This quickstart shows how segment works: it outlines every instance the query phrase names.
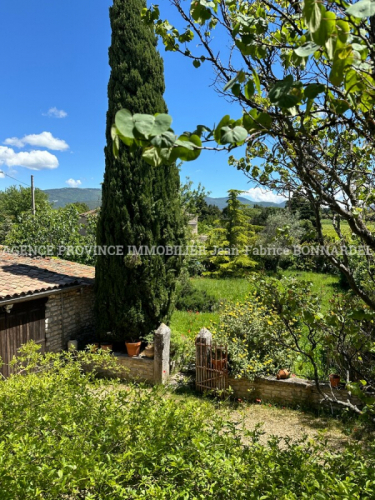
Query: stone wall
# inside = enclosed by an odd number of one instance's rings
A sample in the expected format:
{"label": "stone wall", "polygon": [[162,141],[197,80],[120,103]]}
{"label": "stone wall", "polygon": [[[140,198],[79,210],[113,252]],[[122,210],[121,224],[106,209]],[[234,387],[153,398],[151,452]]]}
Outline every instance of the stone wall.
{"label": "stone wall", "polygon": [[46,351],[55,352],[66,348],[68,341],[82,335],[89,334],[94,332],[94,289],[90,286],[84,286],[79,289],[63,292],[49,297],[46,306],[45,320],[46,342]]}
{"label": "stone wall", "polygon": [[[292,377],[285,380],[277,380],[276,377],[266,377],[252,381],[243,378],[238,380],[230,376],[227,383],[233,391],[233,397],[250,400],[259,399],[264,401],[294,406],[296,405],[309,406],[317,408],[324,404],[329,404],[323,402],[314,382],[307,380]],[[360,401],[352,396],[350,396],[348,391],[342,388],[332,389],[328,383],[321,383],[321,390],[330,397],[334,396],[337,400],[347,402],[349,399],[352,404],[361,405]]]}
{"label": "stone wall", "polygon": [[170,371],[170,339],[171,331],[165,324],[161,324],[159,328],[155,331],[154,340],[154,357],[151,359],[141,356],[129,357],[127,354],[114,352],[113,354],[123,369],[120,373],[113,373],[111,370],[101,371],[101,376],[112,377],[117,377],[138,382],[144,382],[152,384],[163,384],[168,380]]}
{"label": "stone wall", "polygon": [[[340,406],[336,403],[332,403],[325,401],[323,396],[318,391],[315,382],[294,377],[284,380],[279,380],[274,376],[258,378],[253,381],[243,378],[237,379],[228,375],[226,388],[230,387],[235,398],[244,399],[251,401],[258,399],[267,402],[283,404],[293,406],[299,405],[317,408],[322,406],[335,407]],[[350,394],[345,388],[331,388],[329,383],[320,383],[321,391],[332,399],[346,403],[348,402],[361,408],[361,403],[359,399],[350,395]],[[203,328],[196,337],[196,343],[208,346],[208,350],[212,344],[212,333],[208,330]],[[198,360],[199,350],[197,350],[197,358]]]}

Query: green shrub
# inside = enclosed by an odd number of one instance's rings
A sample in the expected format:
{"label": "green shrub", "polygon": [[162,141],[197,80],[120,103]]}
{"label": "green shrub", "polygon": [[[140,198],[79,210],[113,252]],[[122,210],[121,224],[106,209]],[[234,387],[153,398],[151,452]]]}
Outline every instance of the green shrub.
{"label": "green shrub", "polygon": [[374,498],[375,470],[375,447],[371,442],[365,452],[354,446],[339,453],[330,453],[323,443],[281,441],[275,437],[266,444],[259,443],[260,431],[241,431],[237,425],[217,414],[213,402],[167,396],[161,389],[119,385],[118,380],[98,381],[82,368],[96,359],[96,366],[112,363],[110,355],[78,354],[49,355],[44,360],[33,345],[23,349],[17,374],[0,383],[0,499],[5,500],[39,500],[170,499],[248,499],[329,499],[342,498],[359,499]]}
{"label": "green shrub", "polygon": [[276,319],[274,314],[270,314],[260,303],[259,298],[254,294],[250,294],[244,302],[225,306],[224,311],[220,318],[219,323],[212,332],[215,340],[220,344],[227,345],[229,357],[229,368],[236,377],[246,377],[253,380],[255,376],[267,375],[275,375],[279,369],[289,368],[291,364],[291,352],[285,347],[276,345],[270,332]]}
{"label": "green shrub", "polygon": [[195,288],[190,279],[185,276],[180,281],[177,287],[177,297],[175,305],[177,310],[186,311],[212,312],[217,308],[218,304],[217,300],[205,290]]}

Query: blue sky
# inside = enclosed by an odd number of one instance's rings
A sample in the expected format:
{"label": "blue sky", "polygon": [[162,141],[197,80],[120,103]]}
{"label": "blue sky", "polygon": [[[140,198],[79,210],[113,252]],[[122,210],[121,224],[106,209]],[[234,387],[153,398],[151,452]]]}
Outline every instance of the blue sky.
{"label": "blue sky", "polygon": [[[109,76],[108,51],[111,37],[108,10],[112,0],[66,0],[62,1],[40,0],[13,0],[0,3],[0,44],[2,71],[0,99],[0,170],[28,184],[33,173],[36,186],[42,189],[73,186],[99,188],[103,178],[104,166],[105,124],[107,105],[107,85]],[[174,121],[172,126],[176,132],[192,129],[197,124],[213,125],[225,114],[240,115],[240,110],[217,95],[210,86],[214,76],[208,63],[195,70],[190,61],[177,54],[166,52],[160,47],[165,66],[166,93],[165,99]],[[244,175],[228,165],[226,155],[221,153],[204,152],[196,162],[185,163],[182,168],[182,181],[187,175],[196,183],[201,182],[214,197],[225,196],[228,189],[234,188],[246,190],[252,187]],[[167,0],[162,0],[159,4],[163,15],[173,22],[177,19]],[[16,182],[7,176],[0,179],[0,190]]]}

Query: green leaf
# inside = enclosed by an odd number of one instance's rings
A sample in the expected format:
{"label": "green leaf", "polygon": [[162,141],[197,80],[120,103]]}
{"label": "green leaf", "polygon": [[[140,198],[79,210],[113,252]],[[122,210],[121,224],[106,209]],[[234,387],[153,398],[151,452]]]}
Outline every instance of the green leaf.
{"label": "green leaf", "polygon": [[290,74],[283,80],[279,81],[273,86],[269,92],[269,98],[272,103],[277,103],[282,96],[287,95],[292,86],[293,82],[293,78]]}
{"label": "green leaf", "polygon": [[280,97],[276,104],[277,104],[278,107],[289,109],[287,108],[292,108],[297,104],[299,100],[297,96],[293,95],[284,95]]}
{"label": "green leaf", "polygon": [[155,117],[151,115],[145,114],[134,114],[133,118],[134,124],[134,132],[137,132],[137,138],[144,139],[142,138],[148,139],[153,129],[155,122]]}
{"label": "green leaf", "polygon": [[226,84],[223,88],[223,92],[224,92],[232,88],[237,81],[238,79],[238,74],[228,82]]}
{"label": "green leaf", "polygon": [[167,131],[160,135],[153,137],[150,142],[154,146],[160,148],[168,148],[173,147],[176,141],[176,137],[174,133],[169,131]]}
{"label": "green leaf", "polygon": [[155,147],[151,147],[146,149],[145,149],[142,155],[143,160],[147,163],[151,165],[156,167],[162,164],[162,159],[157,148]]}
{"label": "green leaf", "polygon": [[189,136],[185,135],[181,135],[176,142],[180,146],[173,148],[170,159],[174,160],[178,158],[184,161],[192,161],[199,157],[201,150],[202,143],[200,138],[197,135],[193,134]]}
{"label": "green leaf", "polygon": [[334,12],[329,11],[325,11],[323,15],[321,24],[320,24],[319,28],[316,32],[312,33],[312,37],[315,43],[321,46],[323,46],[331,35],[334,33],[336,26],[336,16]]}
{"label": "green leaf", "polygon": [[348,22],[343,20],[338,20],[336,24],[338,40],[343,44],[345,44],[346,43],[350,33],[350,27]]}
{"label": "green leaf", "polygon": [[193,66],[196,68],[199,68],[201,66],[201,62],[199,60],[195,59],[193,62]]}
{"label": "green leaf", "polygon": [[225,115],[221,120],[218,125],[215,129],[214,134],[214,138],[217,143],[220,143],[220,138],[221,136],[220,131],[223,126],[227,126],[228,125],[230,121],[230,117],[229,115]]}
{"label": "green leaf", "polygon": [[238,83],[234,85],[231,90],[232,90],[233,95],[237,97],[239,96],[241,92],[241,88],[240,83],[239,85]]}
{"label": "green leaf", "polygon": [[338,115],[341,115],[345,113],[350,107],[348,102],[343,100],[344,99],[335,99],[335,100],[332,104],[335,111]]}
{"label": "green leaf", "polygon": [[316,84],[310,84],[306,86],[304,93],[305,97],[309,99],[315,99],[320,93],[324,92],[326,86],[322,84],[318,84],[314,83]]}
{"label": "green leaf", "polygon": [[134,130],[134,124],[133,117],[130,111],[126,109],[122,109],[116,113],[115,122],[117,129],[122,136],[126,138],[134,139],[133,128]]}
{"label": "green leaf", "polygon": [[211,18],[211,13],[210,9],[203,6],[199,3],[194,1],[191,5],[191,7],[190,11],[192,16],[195,21],[201,25],[202,25]]}
{"label": "green leaf", "polygon": [[373,16],[375,13],[375,1],[373,0],[360,0],[360,1],[352,5],[346,10],[346,14],[350,15],[354,17],[362,19]]}
{"label": "green leaf", "polygon": [[244,93],[246,98],[249,99],[254,95],[255,91],[255,86],[253,81],[249,80],[245,86],[244,89]]}
{"label": "green leaf", "polygon": [[307,57],[315,52],[320,48],[317,44],[311,41],[308,41],[293,51],[300,57]]}
{"label": "green leaf", "polygon": [[170,115],[166,114],[160,114],[156,115],[154,124],[150,134],[152,136],[156,136],[160,135],[169,130],[172,122],[172,118]]}
{"label": "green leaf", "polygon": [[268,114],[263,112],[259,113],[255,110],[251,110],[250,113],[245,113],[243,116],[243,125],[246,130],[251,133],[257,130],[269,129],[272,124],[272,117]]}
{"label": "green leaf", "polygon": [[303,8],[303,14],[310,33],[313,33],[319,29],[322,18],[322,12],[324,8],[320,4],[319,0],[305,0]]}
{"label": "green leaf", "polygon": [[212,133],[211,129],[204,125],[198,125],[196,129],[193,133],[193,135],[197,135],[197,136],[201,137],[204,132],[208,132]]}
{"label": "green leaf", "polygon": [[333,85],[340,86],[343,80],[344,74],[345,62],[346,61],[341,59],[337,58],[332,66],[331,72],[329,78],[329,80]]}
{"label": "green leaf", "polygon": [[234,144],[238,145],[243,144],[247,136],[247,130],[241,126],[236,126],[233,128],[226,126],[221,128],[221,138],[220,140],[221,144]]}
{"label": "green leaf", "polygon": [[254,70],[252,71],[253,75],[255,86],[257,90],[258,94],[261,94],[261,89],[260,80],[258,75],[256,71]]}
{"label": "green leaf", "polygon": [[118,158],[119,156],[119,146],[120,148],[119,136],[117,132],[117,128],[114,124],[111,128],[111,135],[113,143],[113,154],[115,158]]}

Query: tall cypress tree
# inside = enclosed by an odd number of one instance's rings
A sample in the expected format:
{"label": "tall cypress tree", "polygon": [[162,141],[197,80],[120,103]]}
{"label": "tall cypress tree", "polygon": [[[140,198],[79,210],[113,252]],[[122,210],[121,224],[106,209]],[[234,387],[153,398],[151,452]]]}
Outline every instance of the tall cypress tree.
{"label": "tall cypress tree", "polygon": [[118,159],[113,154],[111,131],[116,112],[123,108],[135,113],[155,114],[167,112],[163,96],[164,91],[163,62],[156,48],[156,38],[150,28],[144,25],[141,19],[141,11],[145,4],[144,0],[114,0],[110,13],[112,39],[109,55],[111,73],[108,88],[109,105],[107,117],[104,182],[102,188],[102,206],[98,223],[98,244],[104,246],[124,246],[124,255],[106,255],[98,256],[96,268],[96,305],[99,334],[111,331],[117,339],[125,340],[149,334],[163,321],[168,321],[172,310],[174,286],[181,267],[181,257],[164,255],[137,256],[125,255],[129,246],[167,247],[183,244],[185,232],[179,197],[179,173],[176,165],[153,167],[147,164],[141,159],[141,151],[131,153],[127,147],[121,145]]}

